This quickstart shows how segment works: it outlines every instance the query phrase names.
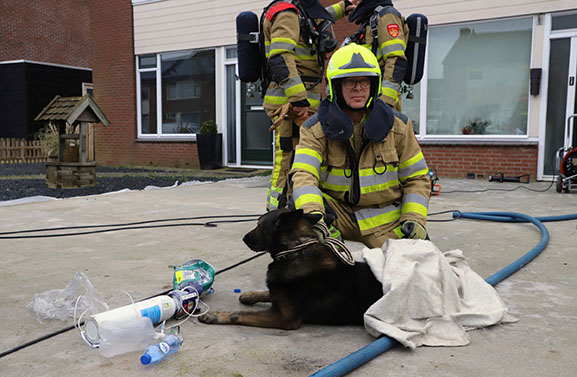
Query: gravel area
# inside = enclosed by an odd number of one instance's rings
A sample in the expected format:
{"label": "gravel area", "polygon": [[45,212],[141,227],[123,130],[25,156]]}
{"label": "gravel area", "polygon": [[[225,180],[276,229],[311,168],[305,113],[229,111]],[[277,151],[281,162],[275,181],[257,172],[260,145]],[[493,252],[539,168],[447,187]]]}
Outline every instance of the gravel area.
{"label": "gravel area", "polygon": [[[17,178],[21,177],[27,177],[45,174],[45,164],[0,164],[0,201],[4,201],[36,196],[45,196],[57,198],[64,198],[100,194],[124,189],[141,190],[148,186],[166,187],[173,186],[177,181],[180,183],[188,181],[217,181],[219,178],[196,177],[182,174],[182,171],[174,171],[159,169],[105,167],[97,165],[97,184],[94,186],[81,188],[59,189],[47,188],[45,178]],[[98,176],[98,173],[124,173],[114,177],[106,176]],[[131,174],[137,174],[145,176],[131,176]],[[161,172],[164,176],[158,176]],[[9,180],[3,177],[11,177]]]}
{"label": "gravel area", "polygon": [[[31,163],[29,164],[0,164],[0,178],[7,176],[20,176],[43,175],[45,174],[45,163]],[[120,167],[98,166],[96,168],[97,173],[135,173],[148,172],[152,173],[157,172],[166,172],[171,170],[150,168],[151,169],[140,168]],[[175,172],[178,170],[172,170]]]}

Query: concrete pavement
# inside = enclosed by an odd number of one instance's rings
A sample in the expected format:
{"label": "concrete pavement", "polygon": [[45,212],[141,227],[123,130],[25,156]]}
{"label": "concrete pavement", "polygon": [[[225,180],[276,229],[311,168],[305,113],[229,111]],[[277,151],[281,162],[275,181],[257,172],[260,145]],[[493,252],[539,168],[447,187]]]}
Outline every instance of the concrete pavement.
{"label": "concrete pavement", "polygon": [[[36,294],[53,289],[63,289],[78,271],[84,272],[112,309],[131,302],[124,290],[136,300],[170,289],[172,280],[172,265],[199,258],[211,263],[217,271],[254,255],[240,240],[255,223],[251,222],[221,223],[217,227],[185,226],[127,230],[65,237],[20,239],[0,239],[0,319],[0,353],[70,325],[72,321],[49,320],[39,323],[34,312],[25,306]],[[413,351],[396,347],[353,372],[350,376],[523,376],[574,376],[577,356],[577,221],[544,223],[551,234],[549,245],[533,262],[496,287],[517,322],[470,332],[471,342],[468,346],[452,348],[421,347]],[[208,326],[191,319],[181,325],[184,343],[180,351],[158,365],[146,367],[139,364],[139,351],[106,359],[85,344],[76,328],[0,358],[0,376],[248,376],[307,376],[374,341],[362,327],[305,326],[295,332],[232,326]],[[263,211],[268,176],[144,191],[135,191],[6,206],[0,206],[0,232],[53,227],[123,223],[146,220],[200,216],[258,214]],[[440,250],[462,249],[473,269],[483,277],[487,277],[522,256],[540,240],[540,234],[534,225],[458,220],[450,222],[429,222],[429,230],[433,241]],[[431,200],[429,213],[451,210],[472,211],[512,211],[534,216],[552,216],[577,212],[577,193],[557,194],[553,187],[542,193],[525,190],[470,192],[489,188],[509,189],[519,186],[540,190],[547,188],[549,183],[514,184],[469,180],[439,180],[443,191]],[[235,310],[242,307],[235,289],[245,291],[265,288],[265,271],[270,258],[263,256],[216,276],[213,293],[204,300],[213,310]],[[431,216],[430,220],[450,219],[450,214]],[[354,251],[361,248],[361,244],[349,243]]]}

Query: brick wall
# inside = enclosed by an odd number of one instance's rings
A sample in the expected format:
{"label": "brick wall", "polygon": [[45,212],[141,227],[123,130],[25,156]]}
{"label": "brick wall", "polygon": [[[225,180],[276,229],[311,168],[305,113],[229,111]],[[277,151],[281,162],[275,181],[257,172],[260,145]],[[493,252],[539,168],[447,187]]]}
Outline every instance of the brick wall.
{"label": "brick wall", "polygon": [[98,127],[96,131],[96,159],[99,164],[122,165],[198,166],[196,143],[192,142],[137,142],[136,77],[136,69],[133,45],[132,5],[130,0],[99,0],[91,2],[91,31],[93,51],[93,75],[95,100],[111,122],[106,128]]}
{"label": "brick wall", "polygon": [[27,60],[82,67],[91,67],[91,47],[89,29],[90,22],[88,0],[36,0],[34,1],[0,1],[0,61],[21,60]]}
{"label": "brick wall", "polygon": [[467,178],[468,173],[473,173],[477,179],[488,179],[491,174],[502,173],[507,177],[514,177],[530,173],[531,180],[535,180],[537,171],[537,145],[501,146],[490,145],[485,146],[465,145],[443,145],[431,144],[421,146],[429,168],[434,168],[439,178]]}

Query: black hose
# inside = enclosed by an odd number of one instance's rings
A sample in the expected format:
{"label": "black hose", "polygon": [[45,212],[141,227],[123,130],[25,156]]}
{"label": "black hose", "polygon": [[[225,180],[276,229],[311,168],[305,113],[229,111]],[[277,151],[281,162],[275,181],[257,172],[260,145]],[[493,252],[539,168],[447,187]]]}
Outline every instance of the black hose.
{"label": "black hose", "polygon": [[148,220],[135,222],[112,224],[87,225],[81,226],[56,227],[50,228],[33,229],[16,231],[4,232],[0,232],[0,235],[6,235],[24,233],[31,233],[49,231],[56,231],[72,229],[100,228],[103,227],[120,227],[160,222],[177,221],[191,220],[208,219],[228,218],[245,217],[258,217],[263,214],[250,214],[248,215],[221,215],[205,216],[187,217],[164,219]]}
{"label": "black hose", "polygon": [[[130,223],[120,224],[98,225],[77,226],[37,229],[24,230],[8,232],[0,232],[0,239],[23,239],[46,238],[62,237],[84,235],[126,230],[146,229],[191,226],[198,226],[213,227],[218,223],[230,223],[254,221],[254,217],[258,217],[262,215],[233,215],[231,216],[207,216],[188,218],[162,219],[158,220],[152,220]],[[226,217],[253,217],[249,219],[227,220],[220,220],[201,223],[168,224],[158,225],[136,226],[127,226],[158,222],[177,221],[199,219],[206,219],[223,218]],[[59,230],[97,228],[101,228],[105,227],[109,229],[92,230],[88,231],[71,233],[60,233],[36,235],[16,236],[5,236],[11,234],[32,233]]]}

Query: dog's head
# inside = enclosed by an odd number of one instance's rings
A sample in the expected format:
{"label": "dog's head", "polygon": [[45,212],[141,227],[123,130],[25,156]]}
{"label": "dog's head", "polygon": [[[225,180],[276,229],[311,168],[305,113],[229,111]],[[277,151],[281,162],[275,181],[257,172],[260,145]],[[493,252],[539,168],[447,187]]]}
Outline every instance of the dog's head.
{"label": "dog's head", "polygon": [[243,237],[243,241],[248,247],[254,251],[267,251],[273,256],[280,251],[289,249],[311,238],[316,236],[312,226],[323,217],[319,214],[304,214],[302,210],[289,210],[285,208],[269,212],[261,216],[258,220],[257,226]]}

